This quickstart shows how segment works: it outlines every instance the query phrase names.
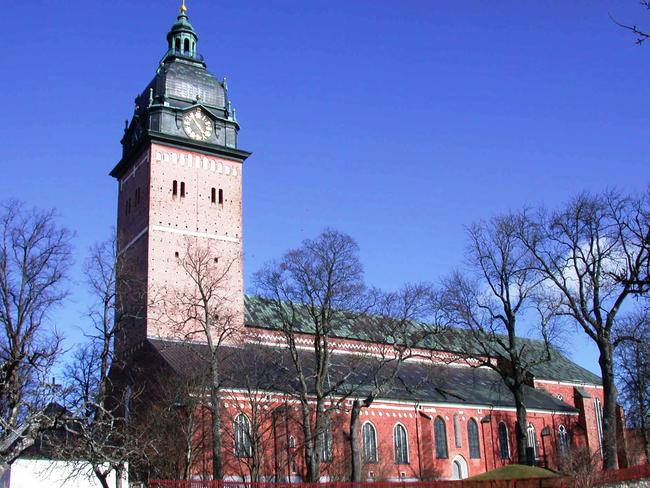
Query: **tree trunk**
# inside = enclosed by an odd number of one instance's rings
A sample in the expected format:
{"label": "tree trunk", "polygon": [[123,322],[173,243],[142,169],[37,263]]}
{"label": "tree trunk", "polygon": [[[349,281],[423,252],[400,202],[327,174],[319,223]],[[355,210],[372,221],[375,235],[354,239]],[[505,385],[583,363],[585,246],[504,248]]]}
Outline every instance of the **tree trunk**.
{"label": "tree trunk", "polygon": [[618,468],[617,446],[617,424],[616,420],[617,406],[617,391],[614,380],[612,353],[612,346],[609,341],[603,340],[599,346],[600,352],[599,361],[603,384],[603,391],[604,397],[602,421],[603,443],[602,447],[603,465],[603,469],[608,470],[613,470]]}
{"label": "tree trunk", "polygon": [[110,488],[107,481],[107,477],[108,473],[105,474],[95,469],[93,470],[96,476],[102,487],[103,488]]}
{"label": "tree trunk", "polygon": [[360,431],[359,423],[362,405],[361,401],[357,399],[353,402],[350,420],[350,429],[349,440],[351,456],[351,472],[350,481],[355,482],[361,482],[362,466],[362,453],[359,445]]}
{"label": "tree trunk", "polygon": [[616,420],[617,410],[617,391],[614,380],[612,353],[613,348],[609,340],[601,340],[599,346],[600,355],[599,360],[603,384],[604,403],[603,408],[603,423],[602,427],[603,437],[602,453],[603,457],[603,469],[608,470],[613,470],[618,468],[617,446],[617,424]]}
{"label": "tree trunk", "polygon": [[305,458],[305,462],[307,473],[307,482],[318,482],[320,477],[320,467],[315,455],[315,439],[313,435],[312,428],[311,413],[307,404],[303,403],[302,407],[303,427]]}
{"label": "tree trunk", "polygon": [[644,450],[646,458],[646,463],[650,465],[650,438],[647,431],[648,427],[646,421],[648,417],[647,402],[645,397],[648,391],[646,381],[648,369],[644,365],[641,356],[640,346],[636,344],[635,349],[636,358],[635,365],[637,373],[635,373],[641,377],[640,384],[637,383],[636,391],[639,408],[639,419]]}
{"label": "tree trunk", "polygon": [[527,428],[528,424],[527,419],[527,411],[524,401],[522,387],[520,385],[513,388],[513,394],[515,401],[516,415],[517,419],[515,431],[518,463],[521,464],[530,464],[527,454],[527,448],[528,444],[527,439]]}
{"label": "tree trunk", "polygon": [[117,488],[122,488],[123,486],[123,481],[124,467],[125,466],[121,465],[115,470],[116,475],[115,486]]}
{"label": "tree trunk", "polygon": [[646,458],[646,463],[650,465],[650,440],[645,422],[646,421],[642,421],[642,436],[644,447],[645,454]]}
{"label": "tree trunk", "polygon": [[223,480],[221,444],[222,446],[221,431],[220,398],[218,365],[214,364],[216,360],[213,358],[212,370],[211,399],[212,421],[212,456],[213,480]]}

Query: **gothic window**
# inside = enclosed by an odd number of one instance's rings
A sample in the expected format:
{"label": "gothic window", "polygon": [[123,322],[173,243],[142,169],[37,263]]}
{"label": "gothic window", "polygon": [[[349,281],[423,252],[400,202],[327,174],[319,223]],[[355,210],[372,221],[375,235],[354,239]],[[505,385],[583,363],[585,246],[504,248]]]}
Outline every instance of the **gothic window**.
{"label": "gothic window", "polygon": [[185,197],[185,182],[181,182],[180,185],[180,195],[182,198]]}
{"label": "gothic window", "polygon": [[598,433],[599,445],[602,450],[603,438],[603,419],[602,406],[600,401],[597,397],[594,402],[596,422],[597,431]]}
{"label": "gothic window", "polygon": [[216,203],[216,190],[217,189],[213,188],[211,190],[211,203]]}
{"label": "gothic window", "polygon": [[395,463],[399,465],[400,464],[409,464],[408,447],[408,441],[407,434],[406,430],[403,425],[397,424],[394,428],[393,434],[394,440],[394,447]]}
{"label": "gothic window", "polygon": [[364,461],[367,463],[378,463],[377,448],[376,431],[374,427],[371,423],[368,422],[363,425],[362,431],[363,449]]}
{"label": "gothic window", "polygon": [[444,420],[439,416],[434,420],[434,432],[436,451],[436,457],[440,459],[447,459],[448,457],[447,441],[446,428]]}
{"label": "gothic window", "polygon": [[500,422],[498,428],[498,432],[499,444],[501,459],[509,459],[510,455],[508,437],[508,432],[506,424],[504,422]]}
{"label": "gothic window", "polygon": [[296,446],[296,441],[294,436],[289,436],[288,443],[288,447],[291,448],[295,448]]}
{"label": "gothic window", "polygon": [[252,453],[251,449],[250,428],[250,423],[247,417],[242,414],[238,414],[234,421],[234,434],[235,432],[234,441],[235,455],[241,458],[250,457]]}
{"label": "gothic window", "polygon": [[172,186],[172,193],[173,197],[176,197],[178,192],[178,184],[177,180],[174,180]]}
{"label": "gothic window", "polygon": [[569,438],[568,433],[564,425],[560,425],[558,428],[558,451],[561,456],[566,456],[568,452],[569,444]]}
{"label": "gothic window", "polygon": [[332,432],[328,421],[322,435],[321,444],[321,461],[326,462],[331,462],[332,460],[333,443]]}
{"label": "gothic window", "polygon": [[219,189],[218,195],[219,197],[219,205],[222,206],[223,206],[224,200],[224,196],[223,189]]}
{"label": "gothic window", "polygon": [[461,433],[460,423],[458,414],[454,414],[453,419],[454,435],[455,443],[455,447],[457,448],[461,448],[462,446]]}
{"label": "gothic window", "polygon": [[480,459],[480,452],[479,437],[478,424],[474,419],[470,419],[467,424],[468,434],[468,438],[469,452],[470,458],[475,459]]}
{"label": "gothic window", "polygon": [[537,459],[538,455],[537,448],[537,443],[536,432],[534,426],[530,422],[527,428],[527,447],[532,449],[534,459]]}

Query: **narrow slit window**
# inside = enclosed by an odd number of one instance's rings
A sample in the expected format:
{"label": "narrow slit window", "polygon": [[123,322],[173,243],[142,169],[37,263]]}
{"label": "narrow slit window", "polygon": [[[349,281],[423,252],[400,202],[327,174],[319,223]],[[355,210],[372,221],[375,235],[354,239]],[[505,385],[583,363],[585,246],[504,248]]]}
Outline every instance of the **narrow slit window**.
{"label": "narrow slit window", "polygon": [[216,203],[216,190],[217,189],[213,188],[211,190],[211,203]]}
{"label": "narrow slit window", "polygon": [[218,195],[219,201],[219,205],[223,206],[224,200],[223,189],[219,189],[219,193]]}
{"label": "narrow slit window", "polygon": [[177,180],[174,180],[172,186],[172,193],[174,197],[176,197],[178,192],[178,184]]}
{"label": "narrow slit window", "polygon": [[180,197],[183,198],[185,197],[185,182],[181,182],[180,185]]}

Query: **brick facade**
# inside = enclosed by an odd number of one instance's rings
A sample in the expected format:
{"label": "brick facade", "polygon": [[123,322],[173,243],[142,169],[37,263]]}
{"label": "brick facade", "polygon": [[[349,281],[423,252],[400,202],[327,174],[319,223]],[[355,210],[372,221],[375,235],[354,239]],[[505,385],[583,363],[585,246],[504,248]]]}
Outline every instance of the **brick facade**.
{"label": "brick facade", "polygon": [[[227,97],[227,85],[207,72],[192,43],[192,52],[180,53],[171,46],[153,81],[138,98],[135,115],[123,138],[124,155],[111,174],[118,180],[117,246],[123,273],[137,283],[124,299],[132,315],[116,345],[118,353],[134,357],[155,340],[187,341],[186,330],[177,328],[173,310],[163,309],[159,298],[173,290],[193,290],[194,285],[178,266],[190,246],[206,248],[217,264],[228,270],[222,298],[239,332],[236,341],[250,340],[265,345],[282,345],[282,336],[268,324],[247,323],[242,270],[242,198],[243,162],[249,154],[236,148],[236,136],[239,128]],[[517,458],[515,437],[515,410],[505,400],[482,404],[474,399],[470,398],[456,404],[452,396],[444,402],[402,401],[386,397],[361,412],[363,424],[371,425],[376,437],[377,460],[364,463],[365,480],[410,480],[467,477],[514,462]],[[305,475],[302,452],[302,435],[296,405],[274,391],[259,392],[265,399],[254,408],[241,392],[226,389],[223,393],[224,457],[225,478],[243,480],[250,476],[251,456],[238,456],[234,445],[236,416],[244,414],[249,423],[254,420],[261,435],[261,478],[268,480],[302,479]],[[558,410],[528,408],[529,430],[534,431],[536,464],[557,468],[561,433],[566,432],[572,446],[588,448],[594,454],[600,449],[597,404],[602,401],[602,387],[596,383],[559,380],[542,376],[534,376],[531,385],[548,400],[545,405],[559,405]],[[331,415],[332,455],[321,467],[325,479],[345,479],[349,471],[349,403],[345,402]],[[449,368],[475,368],[479,363],[449,350],[422,349],[419,361],[445,365]],[[387,346],[339,336],[332,339],[333,354],[381,354]],[[197,133],[183,132],[183,116],[200,109],[211,125],[203,140],[196,140]],[[197,40],[183,10],[169,36],[170,47],[176,34]],[[394,432],[398,424],[406,433],[406,462],[396,463]],[[209,476],[210,462],[207,450],[193,466],[194,475]],[[310,336],[304,333],[297,341],[308,350]],[[202,429],[197,436],[210,437],[209,429]],[[201,406],[197,414],[202,418],[209,414]],[[469,425],[476,426],[476,437],[470,436]],[[439,453],[443,437],[446,444],[444,456]],[[174,373],[168,363],[165,375]],[[470,453],[470,437],[476,449]]]}

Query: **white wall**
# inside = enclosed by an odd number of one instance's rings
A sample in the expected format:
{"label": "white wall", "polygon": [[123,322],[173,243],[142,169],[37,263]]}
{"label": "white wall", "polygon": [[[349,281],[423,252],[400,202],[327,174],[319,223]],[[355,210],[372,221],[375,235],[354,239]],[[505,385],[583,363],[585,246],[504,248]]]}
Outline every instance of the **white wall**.
{"label": "white wall", "polygon": [[[9,485],[4,485],[0,484],[0,487],[15,488],[56,488],[60,487],[71,488],[102,488],[89,466],[85,473],[69,479],[69,476],[72,472],[72,466],[68,463],[64,461],[56,461],[36,459],[19,459],[12,464],[9,476]],[[115,487],[115,475],[113,471],[108,478],[109,486]],[[128,480],[125,473],[123,484],[124,488],[128,487]]]}

